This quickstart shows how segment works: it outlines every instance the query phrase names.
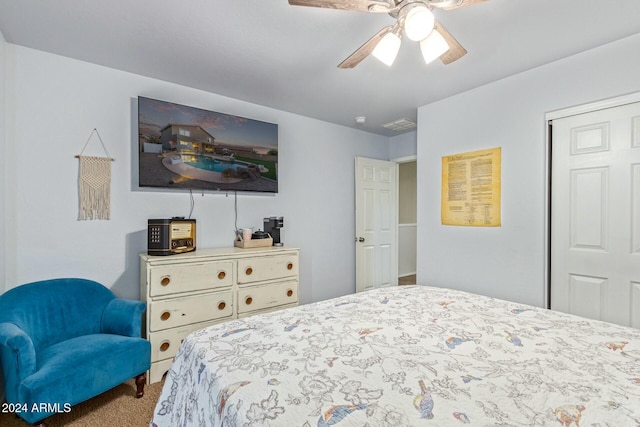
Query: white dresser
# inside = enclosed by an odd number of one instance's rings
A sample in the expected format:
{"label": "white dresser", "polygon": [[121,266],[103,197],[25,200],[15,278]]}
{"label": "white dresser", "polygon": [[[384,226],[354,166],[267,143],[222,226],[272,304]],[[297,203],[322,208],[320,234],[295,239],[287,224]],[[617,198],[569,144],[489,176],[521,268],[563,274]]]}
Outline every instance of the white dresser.
{"label": "white dresser", "polygon": [[144,337],[151,342],[151,368],[147,376],[149,384],[160,381],[169,368],[182,341],[189,333],[216,323],[298,305],[299,275],[299,250],[294,248],[269,247],[252,249],[229,248],[201,249],[189,253],[167,256],[153,256],[141,254],[140,296],[147,304],[143,328]]}

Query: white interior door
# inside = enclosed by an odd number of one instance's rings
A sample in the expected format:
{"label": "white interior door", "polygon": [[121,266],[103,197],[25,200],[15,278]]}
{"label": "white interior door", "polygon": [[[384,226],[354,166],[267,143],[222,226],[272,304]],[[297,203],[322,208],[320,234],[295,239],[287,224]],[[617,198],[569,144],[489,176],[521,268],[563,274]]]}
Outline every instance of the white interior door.
{"label": "white interior door", "polygon": [[620,324],[640,327],[640,102],[552,120],[551,213],[551,308],[570,313]]}
{"label": "white interior door", "polygon": [[373,288],[397,285],[397,206],[396,163],[387,161],[356,157],[355,162],[355,175],[356,254],[356,293]]}

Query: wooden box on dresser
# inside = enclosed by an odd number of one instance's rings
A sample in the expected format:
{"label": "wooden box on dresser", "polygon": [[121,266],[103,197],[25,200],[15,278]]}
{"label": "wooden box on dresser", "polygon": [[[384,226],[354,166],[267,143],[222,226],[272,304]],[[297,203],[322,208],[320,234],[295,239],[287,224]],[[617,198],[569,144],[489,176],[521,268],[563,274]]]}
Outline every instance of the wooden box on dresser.
{"label": "wooden box on dresser", "polygon": [[235,248],[201,249],[189,253],[167,256],[152,256],[141,253],[140,298],[147,303],[143,329],[144,337],[151,342],[151,368],[147,375],[148,383],[160,381],[169,368],[182,340],[189,334],[204,327],[225,321],[298,305],[299,275],[299,252],[297,248],[274,247],[243,249]]}

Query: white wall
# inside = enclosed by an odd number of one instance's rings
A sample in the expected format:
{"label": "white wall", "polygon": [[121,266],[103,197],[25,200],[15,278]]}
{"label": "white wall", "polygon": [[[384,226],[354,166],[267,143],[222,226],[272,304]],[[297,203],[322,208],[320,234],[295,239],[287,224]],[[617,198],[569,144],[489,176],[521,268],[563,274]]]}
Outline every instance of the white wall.
{"label": "white wall", "polygon": [[6,91],[5,87],[6,75],[6,43],[2,32],[0,32],[0,243],[0,294],[4,292],[6,279],[5,270],[6,238],[5,240],[6,214],[5,194],[6,182],[6,174],[7,168],[5,151],[6,143]]}
{"label": "white wall", "polygon": [[[7,149],[8,174],[13,178],[7,183],[6,198],[14,213],[8,217],[6,263],[9,288],[25,282],[61,276],[81,276],[102,282],[123,297],[138,298],[139,253],[146,251],[147,218],[189,215],[189,193],[132,191],[132,172],[135,168],[137,129],[136,98],[144,96],[279,124],[279,192],[276,196],[238,194],[238,226],[261,227],[263,216],[284,215],[283,242],[288,246],[300,247],[301,253],[301,302],[305,303],[354,292],[354,156],[388,159],[388,138],[165,82],[8,44],[7,111],[12,111],[7,126],[11,149]],[[111,221],[77,221],[77,187],[78,161],[74,156],[80,152],[93,128],[97,128],[112,158]],[[193,216],[198,222],[198,247],[231,247],[234,236],[234,195],[205,193],[196,195]],[[101,154],[100,143],[94,140],[84,154]]]}
{"label": "white wall", "polygon": [[[418,283],[455,288],[540,306],[544,306],[545,220],[545,112],[639,91],[640,38],[639,34],[419,108],[418,115]],[[496,228],[442,226],[440,222],[441,156],[493,147],[502,147],[502,227]]]}
{"label": "white wall", "polygon": [[389,138],[389,159],[394,160],[416,155],[417,131],[411,131]]}
{"label": "white wall", "polygon": [[[6,212],[5,198],[6,176],[6,161],[5,151],[6,142],[5,121],[6,112],[5,108],[6,98],[5,94],[6,66],[6,43],[2,32],[0,32],[0,295],[5,291],[5,265],[6,243],[5,234]],[[0,371],[0,402],[4,402],[5,391],[4,390],[4,380],[1,368]]]}

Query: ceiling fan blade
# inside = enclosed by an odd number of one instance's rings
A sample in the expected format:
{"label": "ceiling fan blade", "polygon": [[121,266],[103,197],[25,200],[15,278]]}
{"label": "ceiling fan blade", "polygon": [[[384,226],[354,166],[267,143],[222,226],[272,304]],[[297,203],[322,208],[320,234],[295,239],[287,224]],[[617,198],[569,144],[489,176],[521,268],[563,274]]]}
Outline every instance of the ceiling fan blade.
{"label": "ceiling fan blade", "polygon": [[445,64],[449,64],[459,59],[468,53],[466,50],[442,25],[439,21],[436,21],[434,28],[434,31],[437,31],[445,40],[449,46],[449,50],[440,56],[440,60]]}
{"label": "ceiling fan blade", "polygon": [[451,6],[445,7],[442,9],[447,10],[451,10],[467,6],[474,4],[484,2],[489,0],[459,0],[459,2],[458,3]]}
{"label": "ceiling fan blade", "polygon": [[395,3],[391,0],[387,1],[381,0],[289,0],[289,5],[302,6],[336,9],[366,12],[374,12],[387,13],[395,8]]}
{"label": "ceiling fan blade", "polygon": [[387,26],[382,29],[372,37],[359,48],[348,57],[344,61],[338,65],[338,68],[345,69],[349,68],[353,68],[357,65],[369,55],[372,53],[376,46],[385,35],[392,31],[393,26]]}

